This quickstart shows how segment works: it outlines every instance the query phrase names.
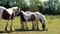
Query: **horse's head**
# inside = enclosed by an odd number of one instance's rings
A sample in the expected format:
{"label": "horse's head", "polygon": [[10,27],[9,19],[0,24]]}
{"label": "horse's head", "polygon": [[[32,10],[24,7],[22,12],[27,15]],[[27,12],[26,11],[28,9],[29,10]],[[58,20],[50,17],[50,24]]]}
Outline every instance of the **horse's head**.
{"label": "horse's head", "polygon": [[20,11],[21,11],[19,7],[12,7],[14,13]]}
{"label": "horse's head", "polygon": [[18,11],[14,14],[17,16],[23,16],[23,12],[25,11]]}

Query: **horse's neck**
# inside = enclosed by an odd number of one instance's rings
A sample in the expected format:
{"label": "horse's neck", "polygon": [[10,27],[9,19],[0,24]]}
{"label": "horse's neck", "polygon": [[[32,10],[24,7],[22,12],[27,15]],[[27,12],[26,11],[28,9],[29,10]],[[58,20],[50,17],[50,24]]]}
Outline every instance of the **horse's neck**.
{"label": "horse's neck", "polygon": [[24,21],[25,21],[25,19],[23,13],[20,15],[21,20]]}
{"label": "horse's neck", "polygon": [[26,15],[28,14],[23,11],[21,11],[23,15],[24,16],[28,16]]}

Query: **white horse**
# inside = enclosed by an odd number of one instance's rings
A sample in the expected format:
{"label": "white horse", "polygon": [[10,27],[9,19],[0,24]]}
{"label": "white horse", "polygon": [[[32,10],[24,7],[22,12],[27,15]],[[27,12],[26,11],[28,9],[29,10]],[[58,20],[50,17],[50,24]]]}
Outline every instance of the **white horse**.
{"label": "white horse", "polygon": [[23,11],[19,11],[18,13],[17,11],[17,16],[20,16],[21,18],[21,27],[23,31],[24,29],[24,23],[22,22],[25,22],[26,28],[27,31],[29,29],[27,25],[27,24],[28,21],[32,21],[33,24],[32,25],[33,27],[31,28],[34,28],[34,24],[35,16],[32,14],[28,14]]}
{"label": "white horse", "polygon": [[47,30],[46,27],[46,19],[44,15],[39,12],[31,12],[27,11],[24,13],[30,14],[34,14],[36,17],[36,22],[35,27],[36,25],[38,30],[39,29],[38,26],[38,21],[40,20],[41,21],[43,30]]}
{"label": "white horse", "polygon": [[12,26],[13,21],[15,14],[15,12],[20,11],[18,9],[20,8],[16,7],[13,7],[8,9],[4,8],[6,7],[0,6],[0,22],[2,18],[3,19],[8,20],[5,28],[5,31],[7,31],[7,28],[9,20],[11,19],[11,23],[10,28],[11,31],[15,31],[14,30]]}

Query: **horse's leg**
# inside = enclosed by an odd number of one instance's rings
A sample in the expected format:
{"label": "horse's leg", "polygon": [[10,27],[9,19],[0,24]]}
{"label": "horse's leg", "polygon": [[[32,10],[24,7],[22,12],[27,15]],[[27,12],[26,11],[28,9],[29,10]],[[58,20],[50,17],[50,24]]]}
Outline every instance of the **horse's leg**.
{"label": "horse's leg", "polygon": [[1,19],[3,18],[0,18],[0,22],[1,24]]}
{"label": "horse's leg", "polygon": [[13,19],[11,19],[10,31],[14,31],[13,24]]}
{"label": "horse's leg", "polygon": [[32,30],[35,30],[34,21],[33,19],[32,24]]}
{"label": "horse's leg", "polygon": [[38,24],[39,26],[38,21],[39,20],[36,20],[37,28],[38,31],[39,29]]}
{"label": "horse's leg", "polygon": [[8,24],[9,20],[8,19],[6,26],[5,27],[5,31],[7,31]]}
{"label": "horse's leg", "polygon": [[25,23],[26,25],[26,30],[29,30],[27,23],[28,22],[27,19]]}
{"label": "horse's leg", "polygon": [[24,23],[25,22],[21,21],[21,29],[24,30]]}
{"label": "horse's leg", "polygon": [[35,30],[39,30],[38,24],[38,20],[36,20],[36,22],[34,26],[35,26]]}
{"label": "horse's leg", "polygon": [[38,21],[40,20],[36,17],[35,21],[36,21],[35,25],[37,30],[39,30],[38,24],[39,26]]}

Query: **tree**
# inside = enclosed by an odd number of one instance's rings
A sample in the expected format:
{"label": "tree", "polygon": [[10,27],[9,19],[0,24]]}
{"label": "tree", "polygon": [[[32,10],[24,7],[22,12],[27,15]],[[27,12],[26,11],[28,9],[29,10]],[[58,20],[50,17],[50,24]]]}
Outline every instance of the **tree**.
{"label": "tree", "polygon": [[29,9],[34,12],[36,11],[40,11],[39,10],[38,6],[43,6],[43,3],[39,0],[30,0],[30,7],[29,5],[30,8]]}
{"label": "tree", "polygon": [[50,0],[44,3],[46,8],[46,10],[45,11],[49,14],[55,14],[54,11],[58,10],[56,9],[57,7],[58,2],[59,4],[59,0]]}

